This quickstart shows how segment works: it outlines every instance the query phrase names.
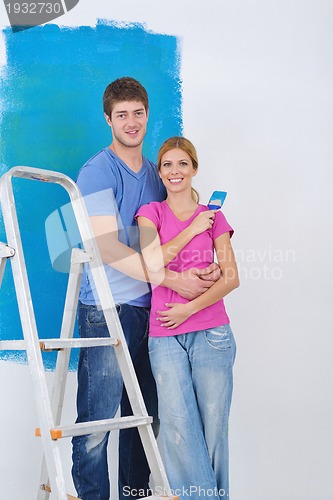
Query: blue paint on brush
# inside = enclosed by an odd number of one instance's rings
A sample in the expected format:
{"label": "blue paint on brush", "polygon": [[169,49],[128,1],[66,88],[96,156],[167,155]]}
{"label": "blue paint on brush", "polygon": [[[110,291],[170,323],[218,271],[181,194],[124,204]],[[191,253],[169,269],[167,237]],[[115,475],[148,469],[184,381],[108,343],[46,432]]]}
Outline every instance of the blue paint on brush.
{"label": "blue paint on brush", "polygon": [[[154,160],[160,145],[167,137],[182,134],[182,105],[179,40],[174,36],[152,33],[140,24],[121,26],[105,21],[99,21],[96,27],[83,26],[71,28],[48,25],[34,28],[14,34],[10,28],[4,29],[7,62],[1,73],[0,88],[0,124],[1,130],[0,175],[15,165],[26,165],[63,172],[75,179],[79,169],[87,159],[111,142],[110,130],[105,123],[102,107],[102,95],[107,84],[120,76],[134,76],[147,88],[150,100],[150,114],[147,134],[144,145],[144,154]],[[66,192],[58,186],[18,179],[13,180],[21,231],[37,324],[41,338],[59,337],[68,276],[53,270],[48,253],[45,234],[45,221],[52,212],[69,201]],[[10,266],[8,264],[0,293],[0,339],[21,339],[22,333]],[[25,360],[23,354],[19,352],[0,352],[0,359]],[[6,241],[2,217],[0,214],[0,241]],[[47,367],[54,369],[54,357],[45,357]]]}
{"label": "blue paint on brush", "polygon": [[211,196],[207,206],[208,206],[210,210],[219,210],[222,206],[224,202],[227,195],[227,192],[223,191],[214,191]]}

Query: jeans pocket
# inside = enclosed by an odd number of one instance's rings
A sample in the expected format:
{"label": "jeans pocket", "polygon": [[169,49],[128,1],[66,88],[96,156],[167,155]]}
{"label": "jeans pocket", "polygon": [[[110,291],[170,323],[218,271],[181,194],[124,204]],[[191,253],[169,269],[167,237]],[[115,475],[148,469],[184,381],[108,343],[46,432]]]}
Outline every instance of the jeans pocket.
{"label": "jeans pocket", "polygon": [[95,306],[91,306],[87,311],[87,320],[88,324],[93,325],[106,325],[106,321],[104,315],[103,310]]}
{"label": "jeans pocket", "polygon": [[156,349],[160,343],[161,337],[149,337],[148,340],[148,350],[149,354],[153,353]]}
{"label": "jeans pocket", "polygon": [[[88,324],[92,325],[101,326],[106,325],[106,322],[102,307],[92,306],[88,308],[87,313],[87,320]],[[116,310],[118,314],[119,315],[121,311],[121,306],[122,305],[118,304],[116,306]]]}
{"label": "jeans pocket", "polygon": [[232,333],[229,325],[223,325],[218,327],[205,330],[205,335],[206,341],[210,347],[222,351],[226,351],[231,348],[231,337]]}

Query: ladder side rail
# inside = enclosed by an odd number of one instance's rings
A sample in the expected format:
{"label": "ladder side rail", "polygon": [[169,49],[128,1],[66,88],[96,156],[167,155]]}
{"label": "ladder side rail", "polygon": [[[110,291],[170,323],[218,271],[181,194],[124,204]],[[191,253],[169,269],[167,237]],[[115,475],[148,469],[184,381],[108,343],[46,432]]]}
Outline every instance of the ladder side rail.
{"label": "ladder side rail", "polygon": [[[73,338],[78,302],[83,266],[83,262],[77,262],[75,258],[76,254],[83,252],[75,247],[72,251],[72,255],[67,289],[62,322],[60,336],[61,339],[68,339]],[[58,352],[57,360],[54,379],[54,385],[51,400],[51,404],[55,425],[59,425],[61,418],[64,397],[71,349],[68,348]]]}
{"label": "ladder side rail", "polygon": [[35,397],[40,426],[42,430],[42,436],[50,477],[54,478],[52,486],[55,491],[59,492],[58,496],[59,500],[67,500],[60,455],[58,446],[52,441],[49,429],[53,426],[53,417],[48,394],[48,390],[45,378],[41,376],[44,370],[43,363],[38,340],[38,334],[24,257],[11,181],[12,176],[9,171],[2,176],[0,180],[0,198],[8,244],[15,248],[15,254],[11,260],[15,287],[21,321],[31,375],[34,383]]}
{"label": "ladder side rail", "polygon": [[7,259],[7,257],[0,257],[0,289],[1,287],[3,278],[6,265]]}
{"label": "ladder side rail", "polygon": [[[75,256],[77,249],[73,249],[72,254],[63,316],[60,338],[72,338],[74,330],[76,313],[83,267],[83,263],[76,261]],[[51,399],[51,409],[53,414],[54,422],[56,426],[60,424],[62,413],[65,392],[67,379],[69,362],[71,349],[65,349],[58,352],[53,385],[53,389]],[[40,477],[40,485],[47,485],[49,482],[49,476],[45,456],[43,455]],[[40,488],[38,492],[37,500],[48,500],[50,495],[49,490]]]}
{"label": "ladder side rail", "polygon": [[144,426],[138,426],[137,429],[139,433],[152,476],[154,486],[162,488],[163,492],[163,496],[172,496],[172,493],[161,456],[158,447],[157,442],[153,430],[152,425],[148,425]]}

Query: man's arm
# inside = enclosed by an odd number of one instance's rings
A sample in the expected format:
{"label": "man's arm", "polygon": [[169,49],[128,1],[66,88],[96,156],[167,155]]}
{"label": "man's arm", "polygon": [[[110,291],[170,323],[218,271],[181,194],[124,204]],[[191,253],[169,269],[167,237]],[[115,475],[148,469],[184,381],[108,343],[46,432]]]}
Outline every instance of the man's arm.
{"label": "man's arm", "polygon": [[141,251],[147,267],[151,272],[159,271],[172,261],[187,244],[197,235],[212,227],[216,211],[211,210],[199,213],[194,219],[191,224],[181,231],[173,238],[162,244],[156,227],[155,223],[145,216],[138,216],[137,220],[140,232]]}
{"label": "man's arm", "polygon": [[90,221],[97,245],[99,249],[101,256],[103,262],[126,275],[141,281],[148,281],[148,277],[142,256],[137,252],[128,246],[119,241],[117,221],[115,216],[106,215],[104,216],[90,216]]}
{"label": "man's arm", "polygon": [[208,290],[214,283],[220,279],[221,275],[221,270],[217,263],[213,263],[204,269],[192,268],[181,273],[170,271],[166,269],[165,277],[161,285],[171,289],[183,297],[189,300],[192,300],[198,297]]}
{"label": "man's arm", "polygon": [[220,276],[220,271],[217,275],[213,270],[219,266],[212,265],[205,269],[191,269],[181,274],[164,268],[157,272],[148,272],[141,255],[118,240],[118,229],[116,216],[107,216],[92,216],[89,218],[103,262],[126,275],[138,280],[167,287],[175,291],[185,298],[190,300],[204,293]]}

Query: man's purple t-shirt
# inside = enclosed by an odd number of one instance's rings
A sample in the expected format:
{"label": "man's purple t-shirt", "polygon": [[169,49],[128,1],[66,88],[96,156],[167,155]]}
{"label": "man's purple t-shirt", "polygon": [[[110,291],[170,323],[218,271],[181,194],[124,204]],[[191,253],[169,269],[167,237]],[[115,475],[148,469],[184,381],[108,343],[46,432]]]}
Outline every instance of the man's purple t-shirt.
{"label": "man's purple t-shirt", "polygon": [[[172,336],[215,327],[229,323],[229,319],[222,299],[216,303],[194,314],[175,329],[169,330],[156,320],[157,311],[168,310],[164,303],[185,303],[189,301],[172,290],[162,286],[153,286],[150,320],[150,336]],[[193,268],[205,268],[214,261],[214,240],[228,231],[232,237],[233,231],[222,212],[216,213],[212,228],[194,237],[166,267],[174,271],[181,272]],[[141,206],[136,215],[145,217],[152,221],[156,227],[162,244],[171,240],[187,227],[200,212],[209,210],[207,206],[200,205],[192,216],[185,221],[179,220],[172,211],[166,201],[160,202],[154,202]]]}

